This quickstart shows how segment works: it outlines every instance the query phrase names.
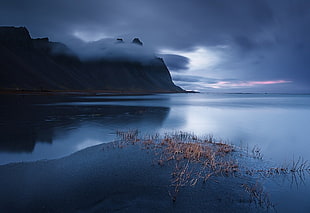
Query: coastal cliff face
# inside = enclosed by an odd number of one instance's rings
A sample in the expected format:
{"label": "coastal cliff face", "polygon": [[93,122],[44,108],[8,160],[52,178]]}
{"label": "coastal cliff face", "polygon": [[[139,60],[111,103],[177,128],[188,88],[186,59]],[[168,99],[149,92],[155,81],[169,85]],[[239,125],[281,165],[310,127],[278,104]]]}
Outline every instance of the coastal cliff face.
{"label": "coastal cliff face", "polygon": [[48,38],[32,39],[27,29],[23,27],[0,27],[0,90],[17,90],[15,89],[35,90],[101,90],[127,92],[183,92],[185,91],[173,83],[169,72],[163,60],[159,58],[155,58],[147,63],[143,63],[123,60],[112,61],[103,58],[94,60],[82,61],[64,44],[56,42],[50,42]]}

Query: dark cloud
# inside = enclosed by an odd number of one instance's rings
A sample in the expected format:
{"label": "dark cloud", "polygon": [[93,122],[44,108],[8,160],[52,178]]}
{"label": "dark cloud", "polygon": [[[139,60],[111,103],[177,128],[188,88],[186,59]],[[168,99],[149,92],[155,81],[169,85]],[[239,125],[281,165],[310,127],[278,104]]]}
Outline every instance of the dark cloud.
{"label": "dark cloud", "polygon": [[127,41],[114,39],[102,39],[98,41],[90,42],[86,42],[76,39],[76,40],[69,42],[68,45],[82,60],[90,60],[103,58],[107,60],[128,60],[143,63],[147,63],[151,61],[155,57],[154,50],[149,48],[142,45],[137,45],[131,41]]}
{"label": "dark cloud", "polygon": [[173,78],[174,81],[181,82],[192,83],[197,82],[201,82],[202,78],[201,80],[201,76],[184,75],[183,75],[174,75]]}
{"label": "dark cloud", "polygon": [[[82,35],[90,39],[101,38],[114,38],[121,37],[127,39],[138,37],[142,39],[147,49],[154,50],[168,49],[179,51],[191,51],[198,47],[202,47],[222,53],[223,60],[215,66],[204,70],[204,74],[198,73],[206,77],[210,75],[220,78],[234,78],[242,80],[260,80],[281,79],[293,81],[291,90],[298,87],[310,92],[310,8],[310,1],[306,0],[225,0],[221,1],[209,0],[148,0],[134,0],[130,1],[120,0],[92,0],[88,1],[82,0],[55,0],[51,1],[33,0],[22,1],[16,0],[2,0],[0,4],[0,25],[26,26],[34,37],[48,37],[52,40],[73,44],[75,39],[74,35]],[[190,62],[183,56],[166,55],[165,59],[171,70],[184,70],[188,67],[187,72],[191,72]]]}
{"label": "dark cloud", "polygon": [[172,54],[159,54],[159,56],[163,58],[165,62],[169,69],[169,70],[174,71],[183,71],[189,69],[189,65],[190,59],[186,57],[178,55]]}
{"label": "dark cloud", "polygon": [[225,81],[232,80],[234,79],[221,79],[209,78],[200,76],[190,75],[184,75],[176,74],[178,75],[174,75],[173,78],[174,81],[183,82],[191,83],[196,82],[202,82],[208,84],[212,84],[216,83],[220,81]]}
{"label": "dark cloud", "polygon": [[131,1],[117,0],[107,0],[103,1],[99,0],[86,1],[80,0],[69,0],[65,1],[57,0],[51,1],[31,0],[25,1],[9,0],[1,4],[2,24],[24,25],[28,26],[33,34],[37,36],[44,34],[51,35],[56,38],[63,39],[75,30],[98,32],[104,32],[111,35],[134,34],[143,35],[147,40],[159,45],[168,46],[176,48],[189,48],[194,45],[209,44],[213,42],[228,39],[230,34],[239,34],[245,29],[252,34],[260,30],[272,19],[272,13],[267,4],[262,1],[254,1],[240,0],[232,2],[230,1],[198,0],[188,1],[183,0],[175,1],[158,0],[154,1],[135,0]]}

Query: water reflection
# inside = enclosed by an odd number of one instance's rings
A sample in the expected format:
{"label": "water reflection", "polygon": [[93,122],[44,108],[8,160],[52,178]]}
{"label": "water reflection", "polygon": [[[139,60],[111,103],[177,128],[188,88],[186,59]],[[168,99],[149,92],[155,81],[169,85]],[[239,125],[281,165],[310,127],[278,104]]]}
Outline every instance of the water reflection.
{"label": "water reflection", "polygon": [[310,119],[310,95],[270,94],[162,94],[164,95],[100,96],[28,96],[22,95],[16,96],[1,96],[0,147],[0,163],[28,160],[49,159],[64,156],[86,147],[100,143],[114,140],[116,129],[138,129],[144,134],[157,132],[162,133],[181,130],[193,132],[200,135],[212,134],[216,137],[229,141],[237,145],[242,145],[252,147],[257,144],[261,148],[265,158],[272,159],[280,162],[291,160],[293,156],[304,156],[308,160],[310,144],[308,137],[308,123]]}
{"label": "water reflection", "polygon": [[[1,114],[0,133],[1,137],[0,148],[0,163],[2,164],[7,162],[56,158],[99,143],[113,141],[115,131],[119,129],[139,128],[142,131],[153,131],[160,128],[162,124],[167,117],[170,109],[166,107],[106,105],[86,105],[82,106],[74,102],[80,98],[74,97],[34,96],[1,96]],[[70,105],[58,105],[54,103],[70,103]]]}
{"label": "water reflection", "polygon": [[[64,156],[84,148],[100,143],[112,141],[116,130],[121,129],[138,129],[143,133],[164,132],[178,130],[193,132],[200,135],[211,134],[235,144],[251,147],[258,145],[262,150],[263,157],[267,167],[271,165],[280,166],[287,163],[295,157],[303,156],[305,160],[310,160],[310,142],[308,138],[310,114],[310,95],[266,94],[172,94],[168,95],[122,96],[21,96],[1,96],[0,103],[0,165],[10,162],[57,158]],[[309,174],[302,182],[301,186],[295,187],[291,184],[289,175],[284,175],[262,180],[274,203],[281,204],[278,208],[279,212],[304,212],[310,208],[307,200],[310,195],[309,186]],[[281,177],[286,178],[281,182]],[[219,186],[215,185],[217,191]]]}

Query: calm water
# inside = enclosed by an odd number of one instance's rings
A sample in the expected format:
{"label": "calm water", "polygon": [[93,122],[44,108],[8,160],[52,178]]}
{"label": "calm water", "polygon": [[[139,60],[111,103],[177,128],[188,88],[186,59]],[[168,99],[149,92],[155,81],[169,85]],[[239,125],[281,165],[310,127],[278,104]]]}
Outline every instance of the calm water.
{"label": "calm water", "polygon": [[[216,137],[237,145],[251,148],[257,144],[262,150],[264,161],[258,160],[259,164],[267,165],[269,169],[271,165],[280,165],[302,156],[306,160],[310,160],[309,122],[310,118],[310,95],[258,94],[167,94],[165,95],[126,96],[51,96],[25,95],[1,95],[0,114],[0,164],[15,162],[57,158],[65,156],[87,147],[101,143],[113,141],[117,130],[139,129],[141,134],[163,133],[174,131],[186,131],[195,133],[202,136],[211,134]],[[296,175],[283,175],[267,178],[260,177],[257,180],[271,196],[271,200],[276,206],[277,212],[310,212],[310,174],[298,174]],[[258,162],[249,160],[246,164],[256,166]],[[254,184],[256,178],[252,176]]]}
{"label": "calm water", "polygon": [[178,130],[193,132],[199,135],[206,135],[211,134],[215,137],[223,139],[237,145],[252,147],[257,145],[261,148],[265,159],[277,162],[284,162],[302,156],[310,161],[309,123],[310,119],[310,95],[256,94],[166,94],[164,95],[127,96],[49,96],[27,95],[1,95],[0,122],[0,165],[12,162],[59,158],[93,145],[114,140],[116,130],[140,129],[141,134],[163,133]]}

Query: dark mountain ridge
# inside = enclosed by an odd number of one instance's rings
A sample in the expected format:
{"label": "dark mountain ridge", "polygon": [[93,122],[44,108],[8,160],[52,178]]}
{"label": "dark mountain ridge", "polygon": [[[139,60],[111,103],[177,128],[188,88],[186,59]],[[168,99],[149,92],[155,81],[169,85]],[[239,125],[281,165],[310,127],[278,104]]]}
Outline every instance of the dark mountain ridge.
{"label": "dark mountain ridge", "polygon": [[50,42],[48,38],[32,39],[27,29],[23,27],[0,27],[0,90],[33,90],[37,91],[53,90],[66,91],[70,90],[83,91],[89,91],[96,90],[120,92],[184,92],[184,90],[173,84],[169,71],[161,58],[155,58],[147,63],[143,63],[127,60],[114,60],[100,59],[84,61],[80,60],[66,45],[56,42]]}

